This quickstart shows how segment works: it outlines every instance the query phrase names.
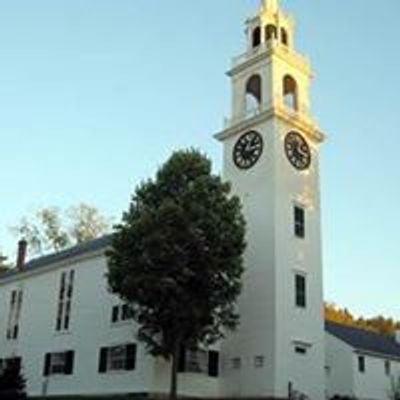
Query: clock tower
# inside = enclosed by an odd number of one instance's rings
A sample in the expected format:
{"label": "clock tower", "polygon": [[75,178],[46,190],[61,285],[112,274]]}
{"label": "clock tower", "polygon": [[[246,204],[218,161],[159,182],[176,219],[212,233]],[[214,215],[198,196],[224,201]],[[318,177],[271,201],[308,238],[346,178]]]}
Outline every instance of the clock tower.
{"label": "clock tower", "polygon": [[294,49],[294,20],[280,9],[278,0],[264,0],[257,16],[246,21],[247,51],[234,59],[228,75],[232,83],[232,114],[216,137],[224,146],[224,178],[232,183],[233,192],[240,197],[247,224],[247,243],[243,289],[239,302],[241,324],[237,332],[229,336],[222,346],[223,362],[223,395],[233,397],[287,398],[302,394],[316,400],[324,398],[324,336],[320,216],[319,171],[319,150],[324,137],[311,116],[309,91],[312,74],[309,61]]}

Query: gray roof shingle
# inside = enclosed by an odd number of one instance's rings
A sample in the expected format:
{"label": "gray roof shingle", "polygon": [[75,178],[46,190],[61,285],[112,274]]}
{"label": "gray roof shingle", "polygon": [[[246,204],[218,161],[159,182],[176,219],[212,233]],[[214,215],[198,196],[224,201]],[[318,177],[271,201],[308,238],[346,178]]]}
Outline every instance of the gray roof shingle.
{"label": "gray roof shingle", "polygon": [[111,244],[112,239],[112,235],[107,235],[72,247],[62,251],[44,256],[30,261],[26,263],[23,271],[19,271],[15,268],[11,270],[0,275],[0,282],[4,279],[24,273],[24,271],[30,271],[37,270],[46,266],[60,262],[72,257],[80,256],[86,253],[94,252],[105,248]]}
{"label": "gray roof shingle", "polygon": [[327,321],[325,323],[325,330],[329,333],[356,349],[388,356],[400,358],[400,344],[393,338],[372,332],[357,328],[347,326]]}

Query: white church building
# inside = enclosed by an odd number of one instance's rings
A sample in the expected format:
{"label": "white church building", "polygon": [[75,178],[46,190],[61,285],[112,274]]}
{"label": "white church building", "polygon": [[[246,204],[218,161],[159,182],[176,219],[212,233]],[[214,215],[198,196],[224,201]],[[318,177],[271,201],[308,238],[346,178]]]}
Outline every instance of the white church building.
{"label": "white church building", "polygon": [[[228,73],[232,86],[232,114],[215,138],[222,144],[224,157],[223,176],[232,183],[233,191],[241,198],[247,225],[244,284],[239,303],[241,327],[218,346],[207,350],[182,354],[179,365],[179,392],[181,396],[204,398],[261,398],[268,399],[303,398],[318,400],[336,396],[357,396],[361,399],[386,400],[391,378],[400,373],[400,343],[374,335],[367,346],[350,340],[339,329],[324,328],[319,177],[319,151],[325,137],[311,116],[309,93],[312,73],[309,61],[294,49],[294,21],[280,9],[277,0],[265,0],[257,15],[246,21],[247,48],[244,54],[234,59]],[[168,394],[170,365],[161,359],[153,359],[135,337],[135,325],[130,317],[128,307],[108,292],[106,279],[107,263],[105,252],[112,240],[109,236],[24,263],[25,246],[20,246],[16,269],[0,275],[0,369],[11,359],[20,360],[30,396],[46,397],[75,395],[92,396],[131,394],[138,397]],[[360,356],[364,357],[364,376],[359,375]],[[375,341],[386,341],[384,348],[371,345]]]}

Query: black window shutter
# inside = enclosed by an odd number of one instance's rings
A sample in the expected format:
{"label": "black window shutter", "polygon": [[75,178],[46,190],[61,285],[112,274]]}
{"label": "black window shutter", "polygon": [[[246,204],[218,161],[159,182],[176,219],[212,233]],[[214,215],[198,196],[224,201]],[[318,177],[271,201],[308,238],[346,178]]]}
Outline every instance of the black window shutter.
{"label": "black window shutter", "polygon": [[43,375],[45,376],[49,376],[50,374],[51,357],[51,353],[46,353],[45,355],[44,368]]}
{"label": "black window shutter", "polygon": [[182,345],[180,348],[179,352],[178,363],[178,372],[184,372],[185,370],[185,355],[186,351],[184,346]]}
{"label": "black window shutter", "polygon": [[105,348],[101,348],[99,354],[99,363],[98,372],[101,373],[106,373],[107,371],[107,364],[108,348],[104,347]]}
{"label": "black window shutter", "polygon": [[65,354],[65,359],[64,374],[67,375],[71,375],[73,374],[74,358],[74,351],[67,351]]}
{"label": "black window shutter", "polygon": [[136,344],[128,344],[126,347],[126,370],[133,370],[135,369],[136,361]]}
{"label": "black window shutter", "polygon": [[112,309],[112,313],[111,322],[114,323],[118,322],[119,316],[119,306],[113,306]]}
{"label": "black window shutter", "polygon": [[218,377],[219,375],[219,352],[215,351],[209,351],[208,366],[208,375],[211,377]]}

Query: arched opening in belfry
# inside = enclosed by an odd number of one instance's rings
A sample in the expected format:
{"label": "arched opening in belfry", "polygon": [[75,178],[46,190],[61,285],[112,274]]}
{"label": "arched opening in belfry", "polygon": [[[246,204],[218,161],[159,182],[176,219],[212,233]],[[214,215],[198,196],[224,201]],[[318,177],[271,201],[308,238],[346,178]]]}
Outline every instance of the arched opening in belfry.
{"label": "arched opening in belfry", "polygon": [[277,29],[275,25],[271,24],[270,24],[265,27],[265,40],[268,41],[272,39],[276,39],[277,37]]}
{"label": "arched opening in belfry", "polygon": [[246,84],[246,91],[245,102],[246,112],[256,111],[260,108],[262,100],[262,79],[260,75],[252,75],[248,80]]}
{"label": "arched opening in belfry", "polygon": [[253,31],[252,36],[252,46],[253,48],[258,47],[261,43],[261,29],[260,27],[256,27]]}
{"label": "arched opening in belfry", "polygon": [[288,34],[285,28],[281,28],[281,41],[283,45],[288,46],[289,44]]}
{"label": "arched opening in belfry", "polygon": [[297,111],[298,109],[298,90],[297,83],[293,77],[289,75],[286,75],[283,80],[283,96],[284,104],[288,107],[292,109]]}

